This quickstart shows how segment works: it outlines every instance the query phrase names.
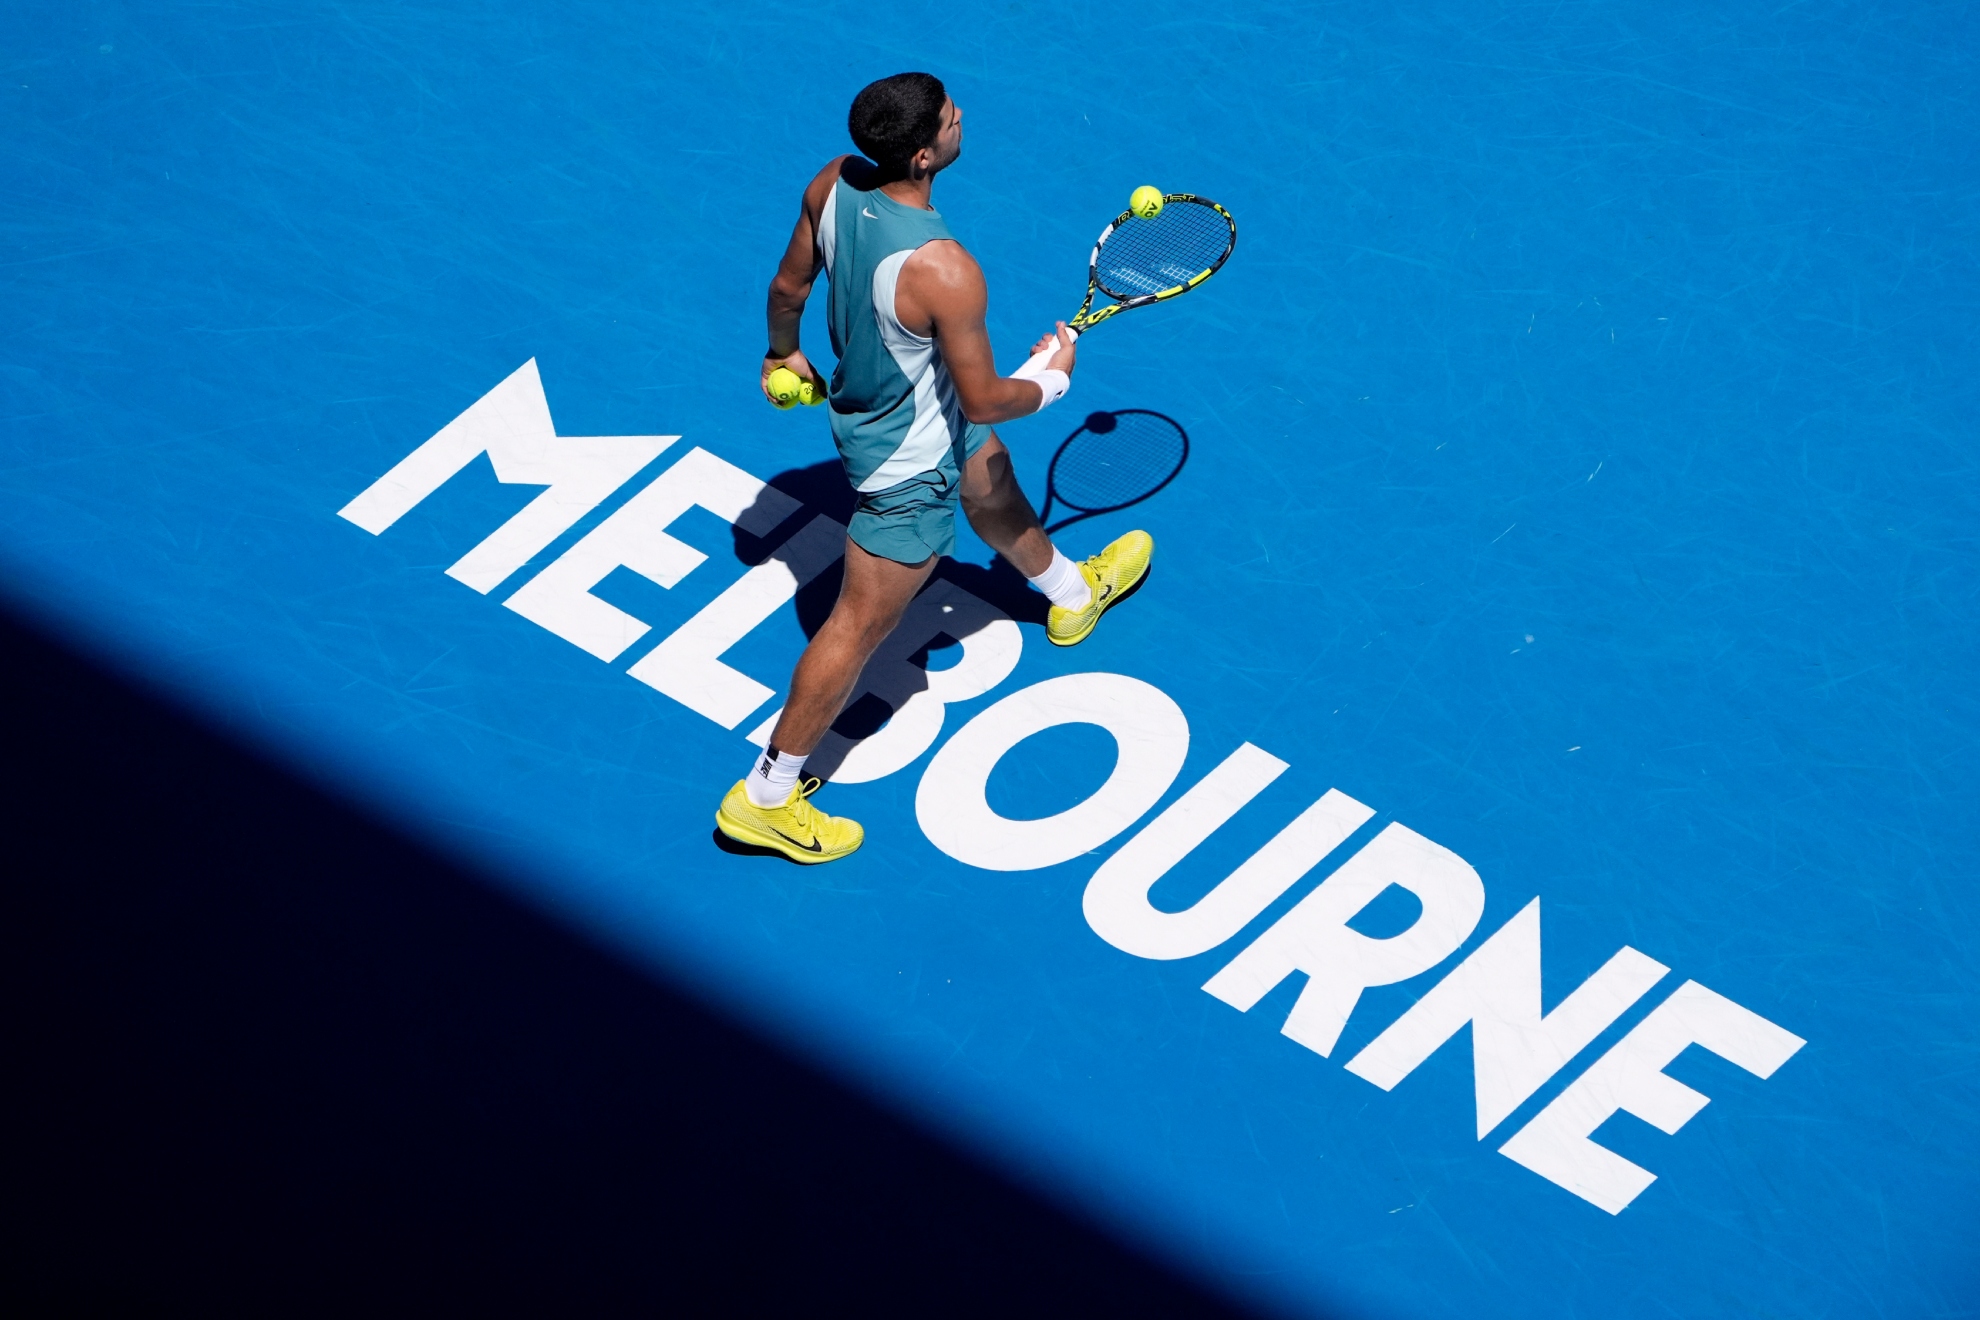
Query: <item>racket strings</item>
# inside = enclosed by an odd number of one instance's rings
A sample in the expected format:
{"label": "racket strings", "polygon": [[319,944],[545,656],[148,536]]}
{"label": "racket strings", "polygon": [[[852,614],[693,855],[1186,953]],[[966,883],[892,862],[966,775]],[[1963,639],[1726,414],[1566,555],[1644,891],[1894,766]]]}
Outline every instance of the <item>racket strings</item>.
{"label": "racket strings", "polygon": [[1132,504],[1160,489],[1178,472],[1187,455],[1187,441],[1179,426],[1166,418],[1150,413],[1126,410],[1111,414],[1096,414],[1096,418],[1110,418],[1113,425],[1102,431],[1092,419],[1061,448],[1049,476],[1053,493],[1062,505],[1084,512],[1106,511]]}
{"label": "racket strings", "polygon": [[1230,222],[1214,208],[1198,202],[1171,202],[1153,219],[1132,218],[1116,227],[1102,245],[1095,266],[1095,281],[1111,296],[1122,299],[1144,296],[1180,286],[1218,264],[1228,253],[1234,238]]}

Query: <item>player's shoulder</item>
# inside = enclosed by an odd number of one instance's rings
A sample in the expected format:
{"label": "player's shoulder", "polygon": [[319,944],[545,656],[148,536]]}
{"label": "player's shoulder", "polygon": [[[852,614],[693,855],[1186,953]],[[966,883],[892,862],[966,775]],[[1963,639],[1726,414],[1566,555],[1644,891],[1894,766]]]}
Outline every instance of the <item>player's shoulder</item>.
{"label": "player's shoulder", "polygon": [[903,266],[902,275],[917,287],[930,290],[940,288],[959,294],[981,295],[985,289],[985,280],[979,265],[963,245],[951,237],[928,242],[916,249]]}
{"label": "player's shoulder", "polygon": [[917,263],[950,276],[981,278],[981,268],[965,247],[953,237],[930,240],[917,249],[912,260]]}
{"label": "player's shoulder", "polygon": [[804,205],[815,213],[821,208],[833,185],[841,176],[845,163],[851,157],[841,156],[830,161],[816,173],[804,190]]}
{"label": "player's shoulder", "polygon": [[814,176],[805,189],[805,204],[813,210],[821,208],[834,185],[842,182],[857,191],[867,192],[879,187],[878,169],[873,163],[858,155],[848,153],[834,158],[826,163]]}

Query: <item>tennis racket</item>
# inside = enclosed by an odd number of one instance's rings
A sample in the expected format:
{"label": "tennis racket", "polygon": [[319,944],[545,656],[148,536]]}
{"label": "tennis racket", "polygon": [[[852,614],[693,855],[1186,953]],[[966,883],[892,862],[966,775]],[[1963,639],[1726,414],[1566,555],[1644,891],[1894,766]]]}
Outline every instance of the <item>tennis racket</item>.
{"label": "tennis racket", "polygon": [[[1214,201],[1191,194],[1165,194],[1161,212],[1146,219],[1127,209],[1108,224],[1096,241],[1089,262],[1089,282],[1084,301],[1068,326],[1075,336],[1120,312],[1161,302],[1193,290],[1217,272],[1235,249],[1236,225],[1230,213]],[[1056,345],[1032,357],[1023,371],[1037,371],[1057,349]],[[1095,308],[1096,295],[1113,300]]]}
{"label": "tennis racket", "polygon": [[1040,523],[1048,523],[1054,503],[1071,513],[1045,528],[1050,533],[1086,518],[1123,509],[1146,500],[1164,488],[1179,474],[1189,455],[1189,440],[1183,428],[1165,415],[1141,408],[1093,412],[1061,445],[1048,469],[1047,497]]}

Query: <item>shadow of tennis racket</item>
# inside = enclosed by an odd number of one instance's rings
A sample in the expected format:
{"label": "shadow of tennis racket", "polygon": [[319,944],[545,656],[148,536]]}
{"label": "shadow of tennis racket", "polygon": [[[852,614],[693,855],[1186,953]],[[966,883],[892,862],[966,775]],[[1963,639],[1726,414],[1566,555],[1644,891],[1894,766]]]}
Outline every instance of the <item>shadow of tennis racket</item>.
{"label": "shadow of tennis racket", "polygon": [[[1123,409],[1093,412],[1059,447],[1048,470],[1047,497],[1040,519],[1049,534],[1090,517],[1125,509],[1149,499],[1176,479],[1189,457],[1188,433],[1174,419],[1147,409]],[[1050,520],[1054,504],[1071,513],[1053,524]]]}

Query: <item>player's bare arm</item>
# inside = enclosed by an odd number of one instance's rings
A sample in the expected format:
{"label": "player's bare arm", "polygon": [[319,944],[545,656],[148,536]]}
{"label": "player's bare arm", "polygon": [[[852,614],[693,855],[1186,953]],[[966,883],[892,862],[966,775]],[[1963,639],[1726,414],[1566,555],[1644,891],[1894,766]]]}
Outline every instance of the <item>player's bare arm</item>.
{"label": "player's bare arm", "polygon": [[[998,375],[986,327],[987,287],[980,267],[958,242],[944,241],[927,244],[905,262],[896,292],[896,314],[909,332],[934,337],[952,378],[965,416],[973,423],[994,424],[1030,415],[1044,404],[1044,392],[1036,382]],[[1061,346],[1049,365],[1070,375],[1077,355],[1061,322],[1053,333],[1042,337],[1030,351],[1041,352],[1057,337]]]}
{"label": "player's bare arm", "polygon": [[824,261],[817,240],[819,218],[826,198],[849,156],[839,156],[827,164],[807,186],[802,197],[799,217],[769,288],[767,303],[768,347],[761,368],[760,385],[767,400],[771,397],[767,378],[779,367],[786,367],[823,393],[825,383],[798,346],[801,317]]}

